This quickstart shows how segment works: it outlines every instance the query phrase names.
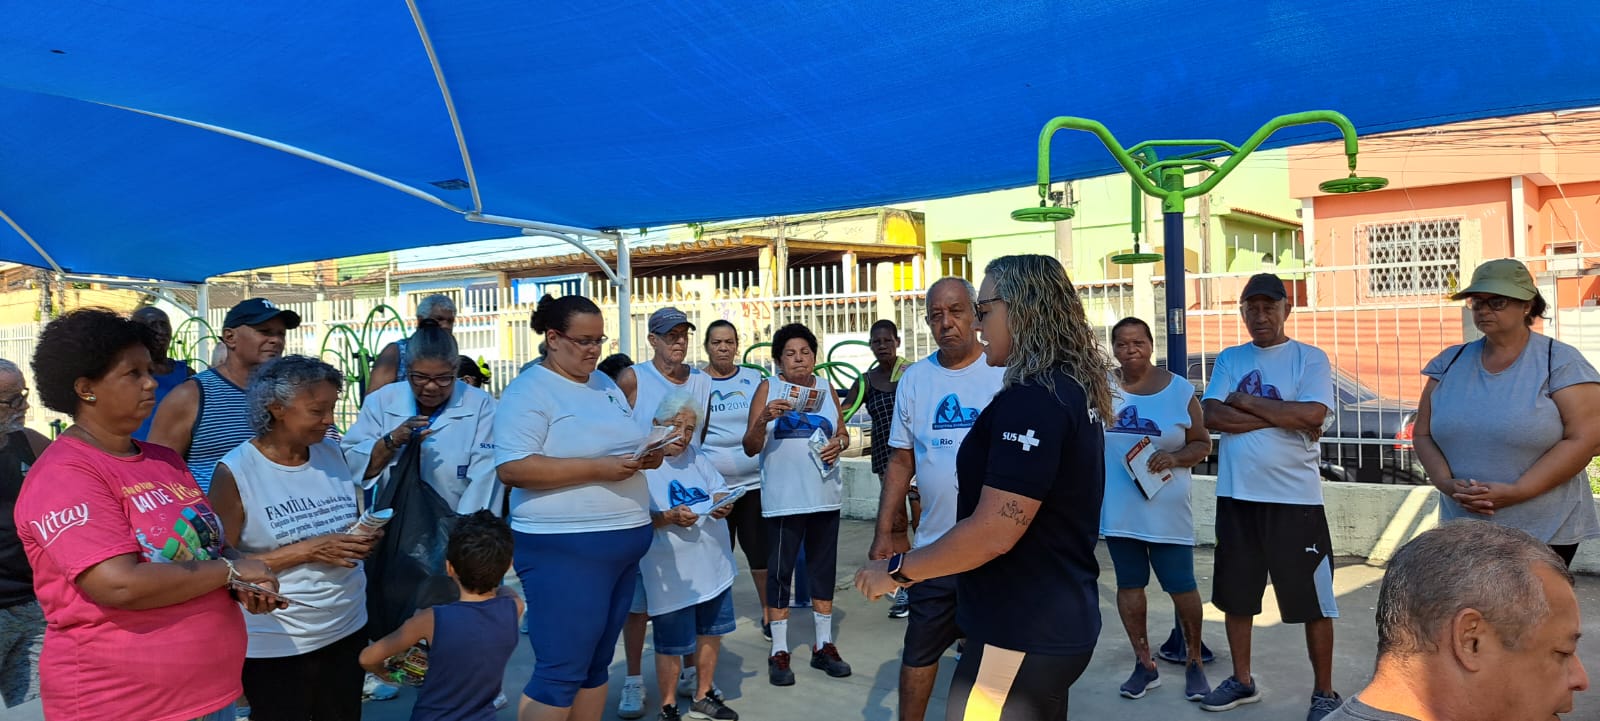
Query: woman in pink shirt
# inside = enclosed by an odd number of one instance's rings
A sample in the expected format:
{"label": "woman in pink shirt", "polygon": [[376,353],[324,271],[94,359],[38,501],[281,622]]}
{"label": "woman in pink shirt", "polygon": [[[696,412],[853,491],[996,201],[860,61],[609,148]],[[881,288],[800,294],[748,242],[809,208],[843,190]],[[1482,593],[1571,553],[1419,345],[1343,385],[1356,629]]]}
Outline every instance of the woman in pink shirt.
{"label": "woman in pink shirt", "polygon": [[109,718],[172,721],[232,719],[232,702],[240,696],[246,637],[239,603],[255,614],[272,611],[276,604],[262,595],[229,590],[236,580],[276,588],[276,576],[259,560],[245,560],[225,545],[220,523],[178,454],[167,448],[135,441],[130,437],[153,408],[156,382],[151,374],[150,331],[105,310],[79,310],[50,323],[42,333],[33,363],[39,397],[46,407],[72,416],[74,423],[32,465],[14,510],[19,536],[34,573],[35,589],[47,621],[41,664],[41,695],[47,719]]}

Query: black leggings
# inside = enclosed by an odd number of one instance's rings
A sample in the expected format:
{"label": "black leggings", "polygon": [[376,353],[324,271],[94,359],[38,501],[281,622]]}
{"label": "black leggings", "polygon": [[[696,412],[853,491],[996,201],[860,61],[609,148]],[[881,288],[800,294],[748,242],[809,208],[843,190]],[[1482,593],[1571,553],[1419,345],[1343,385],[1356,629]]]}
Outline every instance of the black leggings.
{"label": "black leggings", "polygon": [[770,551],[769,531],[761,509],[761,494],[759,489],[752,489],[735,502],[732,510],[727,518],[730,540],[735,548],[743,547],[746,560],[751,571],[765,571],[768,567]]}
{"label": "black leggings", "polygon": [[974,639],[969,639],[952,678],[946,704],[946,721],[1067,721],[1069,688],[1086,669],[1092,655],[1054,656],[1016,651],[991,646]]}
{"label": "black leggings", "polygon": [[799,555],[803,543],[806,559],[806,575],[810,583],[812,600],[832,601],[837,577],[837,556],[840,510],[772,517],[766,519],[771,545],[768,566],[768,607],[776,609],[787,609],[790,601],[790,578],[794,576]]}
{"label": "black leggings", "polygon": [[320,649],[295,656],[271,658],[246,658],[242,678],[245,695],[251,703],[251,718],[257,721],[360,721],[364,672],[359,663],[359,653],[367,646],[364,633],[359,631]]}
{"label": "black leggings", "polygon": [[1569,569],[1573,561],[1579,545],[1575,543],[1573,544],[1551,545],[1548,547],[1558,555]]}

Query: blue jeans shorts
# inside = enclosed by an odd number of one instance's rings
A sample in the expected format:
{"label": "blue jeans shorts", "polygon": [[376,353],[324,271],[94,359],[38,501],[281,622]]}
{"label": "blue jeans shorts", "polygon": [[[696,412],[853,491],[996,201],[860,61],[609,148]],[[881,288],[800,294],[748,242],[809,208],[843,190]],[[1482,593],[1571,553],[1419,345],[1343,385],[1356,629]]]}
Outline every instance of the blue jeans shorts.
{"label": "blue jeans shorts", "polygon": [[1107,536],[1105,541],[1112,560],[1118,589],[1143,589],[1149,584],[1151,568],[1153,568],[1163,590],[1170,595],[1198,590],[1194,570],[1193,546],[1150,542],[1138,539]]}
{"label": "blue jeans shorts", "polygon": [[735,630],[736,622],[732,600],[731,587],[710,600],[651,618],[655,652],[661,655],[688,655],[696,650],[698,636],[723,636]]}

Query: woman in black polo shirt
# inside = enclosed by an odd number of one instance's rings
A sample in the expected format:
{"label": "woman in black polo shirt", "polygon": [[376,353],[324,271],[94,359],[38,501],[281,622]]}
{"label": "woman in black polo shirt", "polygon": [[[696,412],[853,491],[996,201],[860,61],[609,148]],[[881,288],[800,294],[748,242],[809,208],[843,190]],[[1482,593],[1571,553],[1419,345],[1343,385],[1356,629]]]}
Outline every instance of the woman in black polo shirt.
{"label": "woman in black polo shirt", "polygon": [[949,720],[1058,721],[1066,718],[1068,689],[1088,665],[1100,628],[1095,548],[1103,489],[1103,418],[1111,416],[1110,363],[1088,321],[1076,291],[1058,260],[1041,254],[999,257],[988,265],[977,302],[978,329],[985,344],[988,364],[1007,367],[1004,386],[980,415],[958,453],[958,524],[938,541],[926,547],[867,565],[857,574],[857,586],[869,599],[927,578],[958,574],[957,619],[970,638],[951,684],[946,713]]}

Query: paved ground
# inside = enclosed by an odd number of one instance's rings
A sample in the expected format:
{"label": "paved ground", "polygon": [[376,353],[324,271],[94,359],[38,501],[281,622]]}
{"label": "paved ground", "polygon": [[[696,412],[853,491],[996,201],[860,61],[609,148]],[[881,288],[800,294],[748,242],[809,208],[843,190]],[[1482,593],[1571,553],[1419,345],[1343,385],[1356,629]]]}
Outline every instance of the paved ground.
{"label": "paved ground", "polygon": [[[746,574],[735,584],[739,628],[726,639],[716,682],[745,721],[862,719],[866,721],[896,721],[897,665],[905,621],[888,619],[884,602],[869,604],[852,588],[837,594],[835,626],[842,655],[855,667],[853,677],[836,680],[808,667],[808,652],[795,653],[796,686],[784,688],[770,686],[764,676],[769,646],[760,634],[758,604]],[[1101,549],[1103,630],[1093,663],[1072,690],[1071,714],[1074,719],[1192,719],[1254,721],[1304,718],[1310,690],[1310,671],[1300,627],[1281,625],[1269,593],[1264,614],[1257,621],[1254,671],[1265,701],[1221,714],[1209,714],[1182,698],[1181,667],[1160,663],[1165,684],[1137,702],[1119,698],[1117,688],[1132,668],[1132,654],[1116,615],[1110,563]],[[1370,677],[1376,639],[1372,616],[1382,570],[1349,559],[1338,567],[1335,584],[1343,617],[1336,621],[1335,685],[1346,694],[1357,691]],[[870,541],[871,529],[867,523],[846,521],[841,527],[840,588],[847,586]],[[1214,686],[1230,672],[1221,614],[1207,605],[1205,639],[1219,657],[1207,670]],[[1600,636],[1600,577],[1579,577],[1578,590],[1589,636]],[[408,718],[413,694],[407,689],[397,700],[366,703],[363,717],[369,721],[400,721]],[[505,687],[514,702],[531,673],[533,655],[524,639],[505,675]],[[1152,636],[1163,640],[1172,622],[1171,604],[1162,593],[1153,593],[1150,600]],[[927,719],[943,720],[943,697],[954,665],[953,654],[946,655]],[[1600,700],[1593,693],[1581,695],[1571,719],[1600,719]],[[791,645],[800,650],[811,637],[810,618],[796,612],[791,628]],[[1197,553],[1197,568],[1203,593],[1208,592],[1212,558],[1209,549]],[[618,644],[609,707],[614,709],[623,669],[623,654]],[[1579,652],[1591,669],[1600,668],[1600,648],[1589,642]],[[653,678],[651,650],[646,645],[645,678]],[[2,718],[26,719],[23,710],[0,711]],[[498,718],[515,719],[514,709],[507,708]],[[660,706],[653,689],[648,704]],[[1040,624],[1057,622],[1053,619],[1036,619]]]}
{"label": "paved ground", "polygon": [[[760,634],[758,604],[748,576],[741,575],[735,586],[740,628],[726,638],[717,680],[731,705],[746,721],[845,719],[896,721],[898,659],[905,621],[886,618],[886,603],[868,603],[851,588],[837,592],[835,625],[842,654],[854,667],[854,676],[836,681],[809,667],[807,650],[795,653],[796,686],[775,688],[765,680],[765,661],[770,647]],[[1160,663],[1165,684],[1137,702],[1118,697],[1117,688],[1132,668],[1132,654],[1116,614],[1110,563],[1101,548],[1103,629],[1094,661],[1072,690],[1071,714],[1074,719],[1234,719],[1238,721],[1305,718],[1311,682],[1301,627],[1280,624],[1270,593],[1255,633],[1255,673],[1265,701],[1222,714],[1209,714],[1182,698],[1181,667]],[[1336,621],[1336,685],[1342,693],[1356,692],[1370,677],[1376,639],[1372,616],[1382,570],[1349,559],[1338,567],[1335,584],[1343,617]],[[871,528],[868,523],[845,521],[841,530],[839,587],[847,587],[870,542]],[[1215,686],[1230,672],[1221,614],[1207,605],[1205,630],[1207,643],[1219,657],[1207,670]],[[1600,634],[1600,578],[1581,577],[1578,591],[1591,635]],[[529,676],[533,659],[527,643],[521,644],[505,676],[508,693],[514,700]],[[366,704],[365,719],[383,721],[407,719],[411,698],[409,690],[399,700]],[[1153,593],[1150,600],[1152,636],[1164,639],[1174,616],[1165,594]],[[928,718],[943,719],[943,698],[954,664],[953,654],[946,654]],[[791,645],[799,650],[811,637],[810,619],[797,612],[791,622]],[[1600,719],[1600,700],[1581,697],[1572,719]],[[1212,557],[1204,548],[1196,556],[1203,594],[1208,592]],[[624,666],[619,644],[609,704],[613,710]],[[1600,663],[1600,651],[1592,644],[1582,654],[1590,663]],[[651,650],[646,645],[645,678],[653,678]],[[655,691],[650,691],[650,708],[660,706]],[[509,708],[499,718],[516,718]]]}

